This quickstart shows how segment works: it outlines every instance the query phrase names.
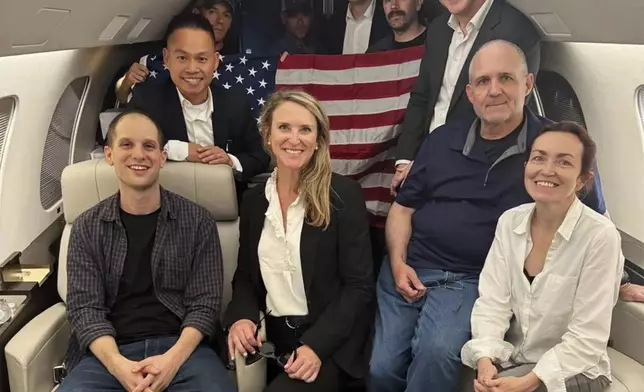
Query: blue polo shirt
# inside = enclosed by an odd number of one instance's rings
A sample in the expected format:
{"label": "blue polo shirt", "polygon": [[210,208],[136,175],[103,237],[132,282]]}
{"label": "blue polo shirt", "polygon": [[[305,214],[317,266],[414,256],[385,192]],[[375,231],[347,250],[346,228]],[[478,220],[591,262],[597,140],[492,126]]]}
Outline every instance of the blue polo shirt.
{"label": "blue polo shirt", "polygon": [[[407,263],[414,268],[429,268],[457,272],[480,272],[494,238],[497,221],[501,214],[509,209],[532,201],[524,186],[524,165],[526,154],[540,130],[551,121],[535,115],[526,108],[525,119],[517,137],[516,145],[510,147],[492,164],[480,143],[475,143],[479,130],[479,121],[469,124],[450,123],[435,130],[426,138],[417,155],[411,170],[396,198],[397,204],[415,209],[412,219],[412,233],[407,252]],[[582,201],[602,215],[605,211],[599,178],[596,174],[593,189]]]}

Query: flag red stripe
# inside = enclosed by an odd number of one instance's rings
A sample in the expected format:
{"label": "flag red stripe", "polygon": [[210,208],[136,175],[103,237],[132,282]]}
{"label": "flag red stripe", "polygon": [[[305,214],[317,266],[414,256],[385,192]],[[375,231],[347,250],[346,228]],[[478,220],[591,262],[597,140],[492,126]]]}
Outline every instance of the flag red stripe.
{"label": "flag red stripe", "polygon": [[278,68],[278,72],[281,70],[306,70],[311,69],[323,71],[337,71],[350,70],[355,68],[376,67],[391,65],[399,65],[408,62],[418,60],[421,58],[425,48],[421,45],[416,47],[393,51],[383,52],[371,54],[347,55],[306,55],[288,56],[284,61],[279,63]]}
{"label": "flag red stripe", "polygon": [[366,200],[375,201],[379,201],[387,203],[392,203],[394,199],[390,192],[390,187],[372,187],[370,188],[363,188],[363,193]]}
{"label": "flag red stripe", "polygon": [[402,123],[406,109],[400,109],[381,113],[365,115],[363,115],[329,116],[330,121],[331,133],[335,130],[360,129],[373,128],[387,126],[393,126]]}
{"label": "flag red stripe", "polygon": [[281,85],[275,90],[302,90],[312,95],[321,101],[333,101],[356,100],[360,99],[365,100],[387,98],[401,96],[410,92],[417,77],[400,80],[369,83],[359,83],[348,85],[304,84],[306,85]]}

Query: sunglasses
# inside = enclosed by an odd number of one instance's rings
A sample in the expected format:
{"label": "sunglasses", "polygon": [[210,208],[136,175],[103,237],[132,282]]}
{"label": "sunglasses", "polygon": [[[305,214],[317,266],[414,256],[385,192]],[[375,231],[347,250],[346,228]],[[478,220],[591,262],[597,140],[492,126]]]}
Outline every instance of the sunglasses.
{"label": "sunglasses", "polygon": [[[272,342],[266,341],[258,349],[255,354],[251,355],[247,355],[245,360],[247,366],[251,365],[257,362],[262,358],[273,359],[282,367],[286,365],[291,355],[293,355],[293,360],[297,359],[297,351],[295,350],[291,353],[286,353],[278,355],[275,354],[276,347]],[[256,329],[254,337],[256,341],[257,340],[261,324],[268,315],[272,312],[269,310],[259,321],[256,325]]]}

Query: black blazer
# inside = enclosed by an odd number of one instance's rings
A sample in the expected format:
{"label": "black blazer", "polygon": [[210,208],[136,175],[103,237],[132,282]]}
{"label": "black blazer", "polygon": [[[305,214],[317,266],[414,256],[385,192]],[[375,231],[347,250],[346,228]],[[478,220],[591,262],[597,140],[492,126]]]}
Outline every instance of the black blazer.
{"label": "black blazer", "polygon": [[[323,362],[331,359],[351,376],[358,378],[365,376],[368,366],[367,340],[375,312],[375,290],[367,212],[362,190],[358,183],[348,178],[333,173],[331,185],[332,213],[329,227],[325,230],[304,223],[300,242],[302,270],[311,326],[304,334],[301,341],[312,348]],[[229,327],[238,320],[247,319],[257,323],[260,310],[266,312],[266,289],[262,279],[257,252],[268,204],[265,194],[265,184],[248,189],[243,198],[240,222],[240,243],[237,268],[233,280],[233,295],[224,319],[224,326]]]}
{"label": "black blazer", "polygon": [[[330,18],[324,24],[320,37],[321,41],[326,49],[328,54],[342,54],[346,29],[346,17],[349,3],[345,0],[340,7],[338,7]],[[387,36],[393,34],[391,28],[387,22],[383,7],[381,0],[376,0],[371,30],[370,34],[368,47],[369,47]]]}
{"label": "black blazer", "polygon": [[[420,67],[419,76],[412,90],[396,152],[396,158],[413,160],[418,150],[427,134],[442,83],[447,61],[449,48],[454,30],[447,25],[450,14],[446,12],[432,21],[427,31],[426,48]],[[475,118],[474,110],[465,93],[465,87],[469,80],[468,71],[472,57],[483,44],[492,40],[501,39],[512,42],[522,49],[527,58],[529,71],[536,77],[540,62],[540,35],[530,20],[519,11],[504,0],[494,0],[465,62],[457,81],[448,112],[447,121],[454,119],[465,120]]]}
{"label": "black blazer", "polygon": [[[242,183],[257,175],[267,171],[270,161],[269,155],[265,152],[258,129],[256,120],[253,116],[250,106],[245,97],[235,90],[227,90],[213,83],[210,88],[212,93],[214,110],[212,116],[212,121],[215,145],[238,158],[243,170],[239,178]],[[161,126],[165,139],[170,140],[189,141],[184,117],[178,93],[173,81],[169,77],[167,82],[158,84],[152,83],[144,83],[139,85],[134,89],[132,99],[127,105],[147,112]]]}

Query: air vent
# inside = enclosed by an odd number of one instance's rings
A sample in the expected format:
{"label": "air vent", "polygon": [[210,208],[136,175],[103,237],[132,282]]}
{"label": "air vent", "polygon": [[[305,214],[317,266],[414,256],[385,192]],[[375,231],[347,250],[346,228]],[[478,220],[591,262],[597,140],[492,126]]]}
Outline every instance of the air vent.
{"label": "air vent", "polygon": [[16,101],[14,97],[6,97],[0,99],[0,166],[1,168],[4,146],[6,141],[9,133],[9,130],[14,111],[16,105]]}
{"label": "air vent", "polygon": [[128,35],[126,40],[133,40],[138,38],[143,31],[149,24],[152,20],[148,18],[141,18],[137,23],[132,29]]}
{"label": "air vent", "polygon": [[99,41],[110,41],[114,39],[114,38],[120,31],[127,22],[129,20],[129,16],[115,16],[112,20],[99,36]]}
{"label": "air vent", "polygon": [[60,180],[63,169],[70,163],[70,150],[72,142],[72,137],[77,124],[83,98],[89,82],[89,77],[83,77],[73,80],[65,90],[60,98],[53,114],[45,144],[41,168],[40,187],[40,197],[42,207],[47,210],[54,206],[62,197]]}

